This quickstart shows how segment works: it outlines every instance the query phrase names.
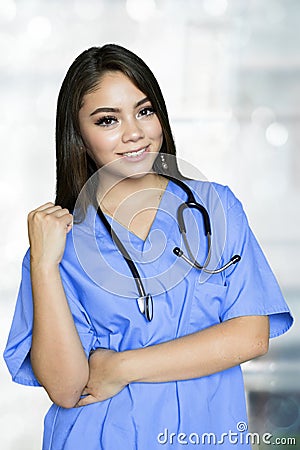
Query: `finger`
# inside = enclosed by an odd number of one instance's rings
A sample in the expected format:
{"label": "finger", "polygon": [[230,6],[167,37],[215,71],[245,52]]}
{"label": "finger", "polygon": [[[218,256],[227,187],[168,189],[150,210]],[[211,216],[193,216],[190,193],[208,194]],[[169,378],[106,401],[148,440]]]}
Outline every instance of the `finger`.
{"label": "finger", "polygon": [[41,217],[50,216],[50,215],[56,218],[60,218],[65,216],[69,216],[70,220],[69,222],[71,223],[73,219],[73,216],[68,212],[70,211],[66,208],[60,208],[62,207],[57,205],[53,205],[43,209],[38,209],[33,211],[29,214],[29,218],[33,218],[36,216],[41,215]]}
{"label": "finger", "polygon": [[69,224],[66,226],[66,232],[67,234],[71,231],[73,224],[73,222]]}
{"label": "finger", "polygon": [[[72,216],[67,208],[59,208],[61,209],[53,210],[52,214],[56,216],[55,217],[59,218],[64,216],[69,215],[72,217]],[[51,214],[50,212],[49,214]]]}
{"label": "finger", "polygon": [[63,223],[64,223],[67,228],[70,227],[72,227],[73,223],[73,216],[69,213],[65,213],[65,214],[57,218]]}
{"label": "finger", "polygon": [[58,218],[55,214],[55,220],[64,228],[65,228],[67,233],[72,229],[73,223],[73,217],[69,212],[65,212],[59,217]]}
{"label": "finger", "polygon": [[30,219],[35,217],[37,215],[46,214],[50,214],[63,208],[61,208],[61,207],[49,202],[48,204],[43,205],[36,209],[32,211],[28,214],[28,218]]}
{"label": "finger", "polygon": [[79,401],[76,405],[76,407],[80,407],[95,403],[101,401],[95,397],[91,395],[87,395],[87,396],[79,400]]}
{"label": "finger", "polygon": [[67,208],[55,207],[53,207],[48,210],[44,211],[47,216],[52,216],[59,220],[59,221],[63,223],[63,224],[66,229],[67,233],[72,229],[73,225],[73,216],[69,211]]}
{"label": "finger", "polygon": [[43,210],[38,212],[41,212],[48,215],[49,214],[60,213],[60,211],[67,211],[69,214],[69,211],[65,209],[62,209],[62,207],[58,205],[53,205],[46,208]]}
{"label": "finger", "polygon": [[52,207],[56,205],[52,202],[48,202],[44,204],[35,209],[34,211],[42,211],[50,207]]}
{"label": "finger", "polygon": [[31,212],[32,213],[40,212],[44,212],[48,214],[50,214],[56,211],[67,211],[68,213],[70,212],[66,209],[68,208],[63,208],[59,205],[55,205],[55,204],[51,202],[47,202],[47,203],[40,206]]}

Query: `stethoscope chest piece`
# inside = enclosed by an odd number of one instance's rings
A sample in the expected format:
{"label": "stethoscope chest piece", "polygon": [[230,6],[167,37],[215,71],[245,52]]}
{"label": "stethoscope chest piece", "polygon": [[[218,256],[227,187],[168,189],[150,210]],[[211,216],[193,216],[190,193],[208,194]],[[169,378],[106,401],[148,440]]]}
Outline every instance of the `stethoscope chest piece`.
{"label": "stethoscope chest piece", "polygon": [[144,315],[147,320],[147,321],[151,321],[153,317],[153,300],[151,295],[149,294],[147,294],[147,295],[139,297],[137,300],[138,305],[140,312]]}

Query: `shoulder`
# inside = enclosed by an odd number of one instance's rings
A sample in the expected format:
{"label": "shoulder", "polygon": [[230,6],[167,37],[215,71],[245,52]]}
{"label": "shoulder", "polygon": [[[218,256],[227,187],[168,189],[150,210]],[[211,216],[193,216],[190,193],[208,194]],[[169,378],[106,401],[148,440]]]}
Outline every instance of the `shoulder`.
{"label": "shoulder", "polygon": [[218,204],[216,203],[221,203],[226,212],[234,206],[241,206],[239,199],[235,195],[229,186],[221,184],[216,182],[197,180],[185,180],[185,183],[191,188],[193,192],[198,198],[201,201],[208,206]]}

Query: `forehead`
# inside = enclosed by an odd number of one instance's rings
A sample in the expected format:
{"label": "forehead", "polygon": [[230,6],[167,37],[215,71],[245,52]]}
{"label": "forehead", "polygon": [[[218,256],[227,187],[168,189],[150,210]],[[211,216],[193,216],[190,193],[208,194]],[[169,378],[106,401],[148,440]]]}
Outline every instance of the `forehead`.
{"label": "forehead", "polygon": [[107,72],[100,78],[99,82],[94,89],[83,97],[83,106],[86,105],[100,102],[108,106],[117,105],[123,103],[135,103],[146,96],[126,75],[119,71],[110,71],[112,72]]}

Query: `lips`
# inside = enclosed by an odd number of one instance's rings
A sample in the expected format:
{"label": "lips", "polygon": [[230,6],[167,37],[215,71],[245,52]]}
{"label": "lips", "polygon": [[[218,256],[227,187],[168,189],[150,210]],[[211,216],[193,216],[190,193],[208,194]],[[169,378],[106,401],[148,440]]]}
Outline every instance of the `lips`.
{"label": "lips", "polygon": [[119,155],[131,158],[138,157],[142,155],[148,148],[150,146],[145,146],[147,147],[140,147],[139,149],[131,150],[127,152],[119,153]]}

